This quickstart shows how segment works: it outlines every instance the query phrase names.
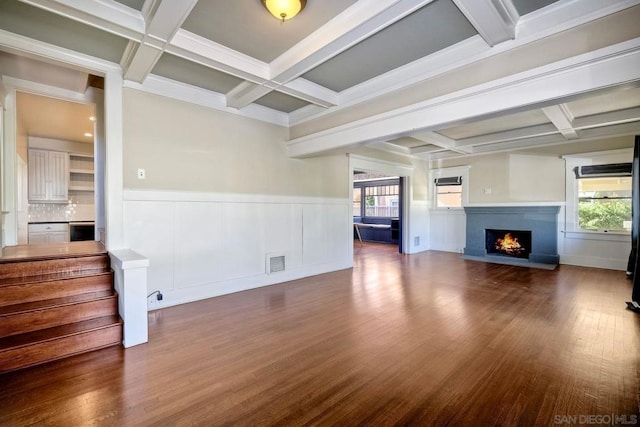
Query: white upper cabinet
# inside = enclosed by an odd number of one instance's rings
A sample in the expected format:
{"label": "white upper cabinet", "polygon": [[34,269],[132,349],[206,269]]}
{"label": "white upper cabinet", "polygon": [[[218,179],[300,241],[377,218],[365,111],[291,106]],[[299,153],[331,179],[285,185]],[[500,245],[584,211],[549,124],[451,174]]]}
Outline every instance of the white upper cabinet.
{"label": "white upper cabinet", "polygon": [[28,165],[29,173],[29,202],[66,203],[68,200],[69,160],[69,155],[65,152],[30,149]]}

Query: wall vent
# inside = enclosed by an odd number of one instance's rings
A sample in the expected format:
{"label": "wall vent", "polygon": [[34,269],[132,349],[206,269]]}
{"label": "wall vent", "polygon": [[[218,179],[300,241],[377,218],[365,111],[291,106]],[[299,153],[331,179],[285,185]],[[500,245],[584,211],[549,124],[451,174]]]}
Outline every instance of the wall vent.
{"label": "wall vent", "polygon": [[267,270],[268,274],[272,274],[272,273],[284,271],[286,266],[285,261],[285,255],[278,255],[276,256],[268,256],[268,261]]}

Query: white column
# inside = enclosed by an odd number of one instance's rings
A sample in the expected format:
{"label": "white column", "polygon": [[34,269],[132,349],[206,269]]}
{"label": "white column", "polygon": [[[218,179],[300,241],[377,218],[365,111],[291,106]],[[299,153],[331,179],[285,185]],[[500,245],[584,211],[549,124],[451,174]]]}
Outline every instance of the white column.
{"label": "white column", "polygon": [[124,322],[123,339],[123,346],[126,348],[148,342],[147,293],[147,269],[149,265],[149,260],[143,256],[129,249],[121,249],[109,252],[112,267],[115,273],[115,288],[118,293],[119,305],[119,313]]}

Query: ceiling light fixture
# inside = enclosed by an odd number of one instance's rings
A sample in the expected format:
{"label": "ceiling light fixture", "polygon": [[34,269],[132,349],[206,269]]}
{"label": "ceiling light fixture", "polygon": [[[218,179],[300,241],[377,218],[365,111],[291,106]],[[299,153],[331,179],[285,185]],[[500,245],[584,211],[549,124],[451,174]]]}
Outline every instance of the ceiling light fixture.
{"label": "ceiling light fixture", "polygon": [[306,7],[306,0],[261,0],[261,2],[266,9],[275,17],[283,22],[294,17]]}
{"label": "ceiling light fixture", "polygon": [[83,136],[87,137],[91,137],[94,135],[88,132],[83,134],[85,135]]}

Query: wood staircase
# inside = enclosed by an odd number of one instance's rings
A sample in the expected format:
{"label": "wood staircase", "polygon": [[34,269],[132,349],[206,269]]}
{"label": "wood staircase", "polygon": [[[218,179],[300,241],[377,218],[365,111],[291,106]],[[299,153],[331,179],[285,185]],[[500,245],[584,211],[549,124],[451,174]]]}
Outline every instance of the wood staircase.
{"label": "wood staircase", "polygon": [[120,345],[122,341],[122,321],[118,314],[118,300],[113,284],[113,275],[108,254],[100,242],[73,242],[63,244],[41,245],[27,245],[3,248],[0,258],[0,373],[6,372],[114,345]]}

